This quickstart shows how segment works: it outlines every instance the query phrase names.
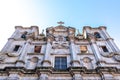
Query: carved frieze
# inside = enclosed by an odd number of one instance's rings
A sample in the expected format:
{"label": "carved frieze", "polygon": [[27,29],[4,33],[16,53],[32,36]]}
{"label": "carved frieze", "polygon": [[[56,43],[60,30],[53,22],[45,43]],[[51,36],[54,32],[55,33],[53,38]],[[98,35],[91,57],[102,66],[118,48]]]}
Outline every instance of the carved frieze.
{"label": "carved frieze", "polygon": [[69,47],[68,43],[62,42],[56,42],[58,43],[53,43],[52,48],[55,49],[68,49]]}

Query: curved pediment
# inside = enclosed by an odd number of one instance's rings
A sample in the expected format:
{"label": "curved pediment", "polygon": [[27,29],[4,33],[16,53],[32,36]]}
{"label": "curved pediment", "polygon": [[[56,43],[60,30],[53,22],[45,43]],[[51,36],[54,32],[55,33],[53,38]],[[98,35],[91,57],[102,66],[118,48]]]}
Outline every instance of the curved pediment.
{"label": "curved pediment", "polygon": [[54,26],[54,31],[67,31],[67,27],[63,26],[64,25],[60,25],[55,27]]}

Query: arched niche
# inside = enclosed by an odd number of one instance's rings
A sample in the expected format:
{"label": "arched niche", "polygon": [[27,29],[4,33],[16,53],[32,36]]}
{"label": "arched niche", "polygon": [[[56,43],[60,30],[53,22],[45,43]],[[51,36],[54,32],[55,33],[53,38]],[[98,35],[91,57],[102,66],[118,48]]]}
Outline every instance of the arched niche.
{"label": "arched niche", "polygon": [[33,69],[37,66],[39,58],[38,60],[38,57],[33,57],[30,59],[28,59],[28,63],[27,66],[28,64],[27,68],[29,69]]}
{"label": "arched niche", "polygon": [[94,34],[95,38],[101,38],[101,36],[99,32],[95,32]]}
{"label": "arched niche", "polygon": [[92,63],[92,59],[91,59],[88,57],[84,57],[83,60],[83,66],[87,68],[88,69],[92,69],[93,67]]}

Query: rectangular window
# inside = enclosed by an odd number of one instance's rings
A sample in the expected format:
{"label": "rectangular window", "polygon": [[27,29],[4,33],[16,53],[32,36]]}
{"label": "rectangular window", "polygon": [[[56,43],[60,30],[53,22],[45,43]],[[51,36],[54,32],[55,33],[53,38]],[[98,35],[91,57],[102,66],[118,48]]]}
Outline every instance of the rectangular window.
{"label": "rectangular window", "polygon": [[87,53],[88,52],[87,47],[88,46],[80,46],[81,53]]}
{"label": "rectangular window", "polygon": [[40,53],[41,49],[41,46],[35,46],[34,51],[36,53]]}
{"label": "rectangular window", "polygon": [[66,70],[67,68],[67,58],[65,57],[55,57],[55,66],[54,66],[56,70]]}
{"label": "rectangular window", "polygon": [[13,51],[16,51],[14,52],[18,51],[19,47],[20,47],[20,45],[16,45]]}
{"label": "rectangular window", "polygon": [[108,52],[108,50],[106,46],[101,46],[103,51],[106,52]]}

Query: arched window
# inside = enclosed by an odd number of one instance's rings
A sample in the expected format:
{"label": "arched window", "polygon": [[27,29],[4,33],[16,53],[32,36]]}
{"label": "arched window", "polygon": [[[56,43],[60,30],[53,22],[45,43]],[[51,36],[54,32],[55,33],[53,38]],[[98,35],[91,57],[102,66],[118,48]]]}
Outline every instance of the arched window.
{"label": "arched window", "polygon": [[101,38],[101,35],[97,32],[94,33],[94,34],[96,38]]}

